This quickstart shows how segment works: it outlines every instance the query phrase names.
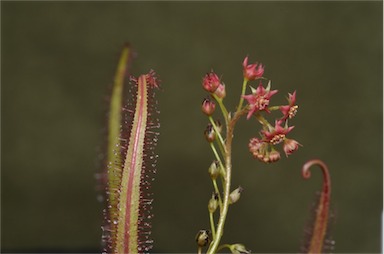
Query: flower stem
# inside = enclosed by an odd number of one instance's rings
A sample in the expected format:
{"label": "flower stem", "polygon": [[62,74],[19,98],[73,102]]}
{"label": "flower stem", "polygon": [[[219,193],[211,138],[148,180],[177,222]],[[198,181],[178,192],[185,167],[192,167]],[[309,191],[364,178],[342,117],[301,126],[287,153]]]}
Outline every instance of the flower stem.
{"label": "flower stem", "polygon": [[218,251],[222,250],[222,249],[226,248],[230,249],[231,247],[232,246],[228,244],[224,244],[220,246],[219,246],[217,250]]}
{"label": "flower stem", "polygon": [[210,219],[210,223],[212,234],[212,238],[215,239],[216,235],[214,222],[213,213],[211,212],[209,212]]}
{"label": "flower stem", "polygon": [[233,137],[233,133],[235,125],[241,116],[248,111],[244,108],[243,110],[237,111],[234,116],[229,122],[227,127],[226,148],[225,163],[226,173],[224,181],[224,194],[223,207],[221,211],[219,220],[216,232],[216,236],[211,243],[207,252],[207,254],[212,254],[216,253],[218,247],[222,236],[223,235],[224,227],[229,206],[229,199],[231,184],[231,173],[232,168],[231,159],[231,149]]}
{"label": "flower stem", "polygon": [[260,113],[256,113],[255,116],[258,121],[264,126],[267,126],[272,127],[271,125]]}
{"label": "flower stem", "polygon": [[[219,162],[220,166],[220,171],[222,174],[225,180],[226,174],[225,169],[222,162],[221,158],[218,153],[213,143],[211,141],[210,145],[212,150],[215,155],[217,161]],[[223,157],[225,157],[225,154],[223,154]]]}
{"label": "flower stem", "polygon": [[213,119],[212,116],[209,116],[209,119],[216,133],[216,138],[217,136],[219,140],[218,144],[219,142],[219,149],[221,150],[223,157],[225,153],[225,151],[224,141],[219,130],[218,129],[218,128]]}
{"label": "flower stem", "polygon": [[274,106],[267,108],[271,111],[277,110],[280,109],[280,106]]}
{"label": "flower stem", "polygon": [[219,204],[220,210],[221,211],[223,206],[220,192],[219,191],[218,186],[216,180],[217,179],[213,179],[212,181],[214,186],[215,193],[217,193],[218,197]]}
{"label": "flower stem", "polygon": [[240,97],[239,105],[238,105],[236,113],[238,113],[242,108],[243,103],[244,99],[243,97],[245,94],[246,86],[248,81],[245,77],[243,81],[241,96]]}
{"label": "flower stem", "polygon": [[217,151],[213,143],[211,141],[210,145],[212,150],[215,155],[217,161],[219,161],[221,167],[223,165],[222,162],[222,161],[218,153],[217,152]]}
{"label": "flower stem", "polygon": [[226,123],[227,125],[228,123],[228,112],[224,104],[223,103],[221,98],[217,97],[217,95],[213,94],[212,93],[212,97],[216,100],[219,105],[221,110]]}

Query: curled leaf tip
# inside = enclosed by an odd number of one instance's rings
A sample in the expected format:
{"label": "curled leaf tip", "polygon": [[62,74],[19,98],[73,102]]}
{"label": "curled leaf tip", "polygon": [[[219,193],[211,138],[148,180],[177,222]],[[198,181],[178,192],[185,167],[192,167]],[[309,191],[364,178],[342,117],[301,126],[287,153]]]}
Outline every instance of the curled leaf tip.
{"label": "curled leaf tip", "polygon": [[318,159],[314,159],[307,162],[303,165],[302,171],[302,175],[304,179],[309,179],[311,176],[310,168],[315,165],[318,165],[321,169],[323,174],[324,184],[327,188],[322,190],[324,191],[322,192],[326,191],[327,193],[330,192],[331,179],[330,178],[329,170],[326,164],[322,161]]}
{"label": "curled leaf tip", "polygon": [[302,171],[302,175],[304,179],[309,179],[311,176],[310,168],[315,165],[317,165],[321,168],[323,175],[323,188],[317,206],[315,210],[315,219],[309,233],[309,238],[307,243],[305,249],[307,253],[322,253],[325,249],[327,244],[327,240],[326,236],[329,219],[329,212],[331,189],[331,181],[329,171],[327,165],[323,161],[316,159],[306,162],[303,166]]}

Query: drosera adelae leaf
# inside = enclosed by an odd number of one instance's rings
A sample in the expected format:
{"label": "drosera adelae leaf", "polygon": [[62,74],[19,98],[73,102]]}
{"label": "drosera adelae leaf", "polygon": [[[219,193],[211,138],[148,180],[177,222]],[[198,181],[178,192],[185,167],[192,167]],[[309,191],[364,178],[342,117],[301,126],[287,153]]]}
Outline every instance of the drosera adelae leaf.
{"label": "drosera adelae leaf", "polygon": [[121,168],[122,164],[121,143],[121,133],[123,101],[125,89],[125,82],[129,76],[129,70],[133,56],[133,52],[131,47],[127,42],[122,49],[116,71],[111,88],[109,101],[108,101],[107,124],[106,157],[104,163],[104,170],[102,180],[105,190],[105,206],[104,215],[103,236],[102,236],[104,252],[111,252],[116,241],[117,222],[119,197],[119,187],[121,183]]}
{"label": "drosera adelae leaf", "polygon": [[329,171],[327,165],[323,161],[315,159],[316,160],[311,160],[305,163],[302,169],[302,175],[304,179],[309,179],[311,176],[310,168],[315,165],[317,165],[321,168],[323,177],[323,185],[322,190],[313,210],[314,215],[313,216],[311,224],[306,231],[306,240],[302,249],[303,253],[323,253],[332,250],[334,243],[335,242],[328,239],[330,219],[332,215],[330,211],[331,187],[331,180]]}
{"label": "drosera adelae leaf", "polygon": [[152,203],[153,199],[150,191],[151,183],[153,179],[157,157],[154,151],[157,141],[159,125],[157,103],[155,96],[155,91],[158,86],[158,81],[153,70],[148,73],[137,78],[132,78],[130,84],[136,95],[131,106],[123,111],[127,113],[124,119],[123,125],[130,127],[125,131],[123,127],[123,139],[128,141],[123,147],[124,162],[120,190],[120,196],[117,235],[115,253],[139,253],[148,252],[152,246],[152,241],[149,236],[151,232],[151,226],[149,222],[152,216]]}
{"label": "drosera adelae leaf", "polygon": [[122,160],[120,148],[121,144],[121,135],[120,133],[122,121],[122,111],[124,86],[124,82],[129,75],[128,71],[130,66],[130,61],[132,58],[132,50],[128,43],[123,48],[115,76],[110,105],[108,144],[108,192],[107,194],[109,198],[108,206],[110,227],[112,232],[111,239],[112,246],[114,246],[116,239],[115,233],[117,230],[117,222],[118,206],[120,193],[119,192],[119,187],[121,183],[121,170]]}
{"label": "drosera adelae leaf", "polygon": [[106,204],[107,208],[104,213],[105,221],[103,228],[104,253],[139,253],[148,252],[152,246],[152,241],[149,237],[151,232],[150,220],[152,216],[152,194],[150,190],[151,182],[154,178],[157,156],[154,151],[157,142],[159,125],[157,103],[155,96],[155,90],[160,84],[153,70],[137,78],[131,78],[130,82],[125,82],[129,75],[128,71],[132,57],[132,50],[129,44],[126,44],[122,51],[114,80],[109,106],[108,119],[108,133],[106,167]]}

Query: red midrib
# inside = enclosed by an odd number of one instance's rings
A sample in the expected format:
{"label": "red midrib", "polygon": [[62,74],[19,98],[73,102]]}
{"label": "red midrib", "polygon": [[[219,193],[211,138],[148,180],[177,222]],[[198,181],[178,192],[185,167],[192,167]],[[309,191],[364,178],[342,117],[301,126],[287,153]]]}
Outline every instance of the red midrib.
{"label": "red midrib", "polygon": [[132,192],[135,173],[137,169],[136,164],[137,154],[139,149],[139,143],[141,131],[141,125],[143,117],[143,111],[145,99],[144,94],[144,88],[142,87],[146,85],[145,75],[141,75],[138,80],[138,93],[137,97],[139,110],[137,111],[138,115],[138,118],[134,136],[135,137],[132,152],[132,158],[129,171],[129,177],[127,189],[126,212],[125,216],[126,220],[124,234],[125,234],[124,241],[125,241],[124,248],[124,253],[129,253],[129,242],[130,234],[129,229],[131,217],[131,203],[133,192]]}

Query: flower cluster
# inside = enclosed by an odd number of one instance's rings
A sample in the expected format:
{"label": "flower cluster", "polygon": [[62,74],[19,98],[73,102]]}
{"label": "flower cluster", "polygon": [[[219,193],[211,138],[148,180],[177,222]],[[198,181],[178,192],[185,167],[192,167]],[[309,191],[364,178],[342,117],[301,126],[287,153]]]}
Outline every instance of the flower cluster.
{"label": "flower cluster", "polygon": [[[260,63],[248,64],[248,57],[244,57],[243,66],[243,83],[238,106],[234,112],[229,112],[224,103],[226,92],[225,86],[216,73],[212,71],[203,76],[202,85],[203,89],[210,94],[202,101],[201,110],[208,118],[209,122],[204,132],[205,137],[213,153],[215,158],[208,170],[213,186],[212,198],[207,202],[210,221],[210,230],[200,230],[196,237],[198,248],[198,253],[202,253],[202,248],[207,247],[207,253],[212,254],[224,247],[229,248],[232,253],[251,253],[241,244],[225,244],[218,247],[223,233],[225,220],[229,205],[233,205],[239,201],[243,188],[239,187],[231,192],[231,174],[232,168],[231,157],[233,134],[237,121],[244,116],[249,120],[255,118],[262,126],[260,133],[260,138],[251,138],[248,146],[250,151],[255,158],[265,163],[276,162],[282,157],[277,149],[277,145],[282,144],[286,156],[291,155],[301,145],[296,141],[287,137],[294,127],[288,125],[288,121],[296,115],[298,107],[296,103],[296,91],[288,95],[288,105],[270,106],[271,99],[279,90],[271,90],[271,80],[264,88],[263,81],[268,80],[264,76],[264,66]],[[274,127],[262,114],[271,114],[273,111],[279,111],[283,114],[274,121]],[[259,82],[256,88],[250,87],[251,93],[246,95],[246,90],[250,82]],[[213,118],[217,111],[221,111],[224,124]],[[214,213],[221,217],[215,221]],[[220,179],[221,185],[216,184]]]}
{"label": "flower cluster", "polygon": [[262,138],[260,139],[256,138],[252,138],[249,143],[249,149],[253,156],[261,161],[268,163],[278,161],[280,158],[280,153],[275,149],[275,145],[283,143],[283,149],[287,157],[297,150],[300,144],[295,140],[287,138],[286,135],[295,127],[293,126],[287,127],[286,125],[284,128],[280,125],[281,123],[278,119],[275,123],[275,127],[268,126],[269,130],[261,130]]}
{"label": "flower cluster", "polygon": [[[256,90],[251,86],[251,94],[241,96],[248,101],[248,108],[247,119],[250,119],[254,115],[263,126],[263,130],[260,133],[262,138],[252,138],[249,143],[249,149],[253,156],[263,162],[268,163],[278,161],[281,157],[275,146],[283,142],[283,149],[286,156],[290,155],[302,145],[297,142],[298,141],[285,137],[295,126],[288,126],[288,119],[292,119],[296,115],[298,108],[296,104],[296,91],[288,94],[288,105],[269,107],[271,97],[277,93],[277,90],[271,90],[271,82],[269,81],[266,88],[263,87],[262,82],[260,82]],[[244,80],[253,80],[261,77],[264,72],[264,67],[260,64],[256,63],[248,66],[248,58],[246,57],[243,63]],[[271,110],[275,110],[278,109],[282,112],[283,116],[275,121],[274,128],[261,114],[261,112],[271,113]]]}
{"label": "flower cluster", "polygon": [[[265,88],[262,82],[267,79],[264,76],[264,65],[258,63],[248,64],[248,57],[245,57],[243,64],[243,76],[244,80],[243,87],[243,92],[241,95],[241,101],[237,111],[245,109],[248,121],[254,116],[262,125],[261,138],[252,138],[249,143],[249,149],[253,156],[263,162],[268,163],[277,161],[281,158],[280,153],[275,146],[283,142],[283,149],[286,156],[290,155],[301,146],[297,141],[285,137],[295,126],[288,126],[288,120],[292,119],[296,114],[298,109],[298,105],[296,105],[296,91],[288,94],[288,104],[279,106],[270,106],[271,97],[279,92],[271,89],[271,82],[270,80]],[[214,100],[208,98],[204,99],[201,108],[204,114],[211,118],[215,110],[215,101],[219,103],[222,109],[223,107],[222,102],[226,95],[225,86],[221,81],[217,74],[212,71],[204,76],[202,84],[204,90],[208,92]],[[275,120],[274,126],[267,121],[262,115],[263,112],[269,114],[274,110],[280,110],[283,116]],[[205,133],[207,139],[211,142],[214,140],[214,128],[209,124]],[[245,94],[245,89],[250,81],[259,81],[257,88],[250,86],[251,94]],[[246,100],[247,104],[243,109],[242,100]]]}

